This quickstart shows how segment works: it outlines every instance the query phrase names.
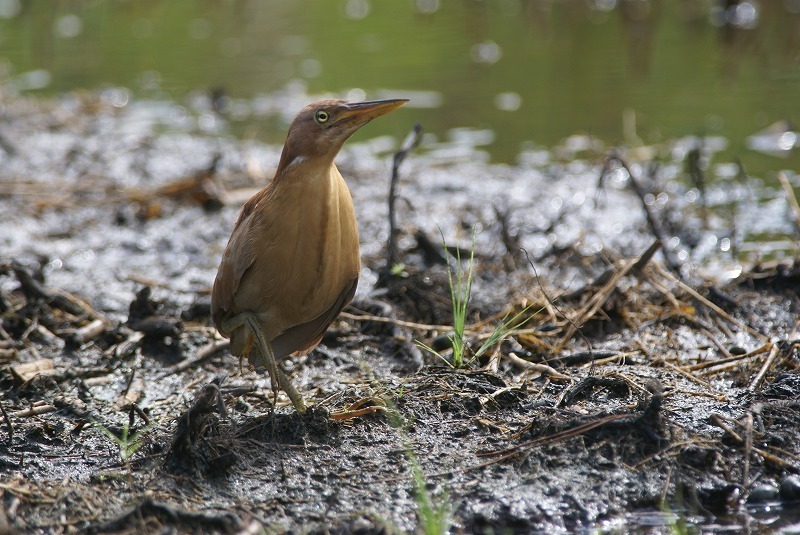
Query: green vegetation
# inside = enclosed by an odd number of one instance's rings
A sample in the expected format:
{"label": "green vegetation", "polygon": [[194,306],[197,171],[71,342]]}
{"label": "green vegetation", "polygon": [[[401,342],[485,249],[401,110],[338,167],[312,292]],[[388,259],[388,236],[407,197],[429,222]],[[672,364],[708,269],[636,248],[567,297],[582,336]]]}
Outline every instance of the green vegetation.
{"label": "green vegetation", "polygon": [[453,318],[453,332],[450,338],[452,346],[452,352],[450,360],[431,347],[417,340],[418,345],[439,358],[455,369],[459,369],[467,366],[482,356],[488,350],[507,336],[509,332],[524,325],[531,317],[524,317],[531,307],[527,307],[510,318],[506,315],[501,322],[475,351],[471,350],[466,334],[466,322],[469,303],[471,297],[474,267],[475,232],[473,228],[472,242],[466,270],[463,265],[460,248],[456,248],[455,256],[451,254],[443,235],[442,237],[445,255],[448,260],[448,277],[451,299]]}
{"label": "green vegetation", "polygon": [[419,522],[419,527],[424,535],[438,535],[447,533],[450,523],[449,495],[445,490],[441,496],[432,497],[427,488],[427,481],[409,445],[407,449],[407,455],[412,471],[414,482],[414,493],[417,506],[417,515]]}
{"label": "green vegetation", "polygon": [[[455,263],[452,268],[448,265],[448,278],[452,305],[454,334],[451,339],[453,351],[452,356],[452,364],[456,369],[464,366],[464,360],[467,344],[464,336],[468,306],[471,295],[474,264],[474,252],[475,232],[473,228],[472,242],[467,270],[464,270],[461,260],[461,253],[459,248],[456,249]],[[446,258],[452,258],[443,235],[442,236]]]}
{"label": "green vegetation", "polygon": [[122,427],[119,436],[99,422],[94,421],[93,425],[102,431],[108,437],[116,443],[119,449],[119,454],[122,461],[127,465],[134,454],[144,443],[143,438],[144,433],[150,428],[148,426],[132,433],[130,432],[131,424],[125,423]]}
{"label": "green vegetation", "polygon": [[[450,505],[449,493],[445,490],[440,495],[432,495],[429,491],[426,479],[408,436],[407,423],[391,400],[387,398],[387,404],[390,410],[386,413],[390,425],[394,428],[399,430],[406,456],[412,472],[414,497],[416,504],[416,512],[418,520],[418,532],[428,535],[439,535],[447,533],[450,526],[450,515],[452,511]],[[404,392],[401,388],[400,395]]]}

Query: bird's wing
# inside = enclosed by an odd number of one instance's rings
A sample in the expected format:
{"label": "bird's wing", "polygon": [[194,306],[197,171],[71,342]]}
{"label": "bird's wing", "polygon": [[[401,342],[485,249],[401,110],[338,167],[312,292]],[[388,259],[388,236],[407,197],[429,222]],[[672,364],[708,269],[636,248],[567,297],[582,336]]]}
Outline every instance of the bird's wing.
{"label": "bird's wing", "polygon": [[353,298],[357,287],[358,278],[356,277],[347,285],[332,304],[321,314],[310,321],[291,327],[279,335],[272,343],[275,357],[279,359],[296,352],[308,352],[318,345],[328,327]]}
{"label": "bird's wing", "polygon": [[234,301],[241,281],[245,274],[251,267],[255,258],[253,250],[246,241],[249,234],[249,228],[254,224],[254,213],[258,204],[268,193],[269,186],[260,191],[246,202],[240,212],[235,223],[234,228],[218,269],[212,292],[211,311],[214,324],[223,335],[231,335],[222,329],[222,323],[226,318],[235,313]]}

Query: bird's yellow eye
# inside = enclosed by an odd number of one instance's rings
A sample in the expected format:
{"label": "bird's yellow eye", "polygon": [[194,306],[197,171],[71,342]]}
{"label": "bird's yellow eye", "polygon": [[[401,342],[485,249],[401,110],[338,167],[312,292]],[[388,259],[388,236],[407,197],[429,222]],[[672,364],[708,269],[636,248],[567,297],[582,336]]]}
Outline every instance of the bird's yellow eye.
{"label": "bird's yellow eye", "polygon": [[330,118],[330,113],[324,110],[318,110],[315,114],[315,119],[318,123],[323,124],[327,122]]}

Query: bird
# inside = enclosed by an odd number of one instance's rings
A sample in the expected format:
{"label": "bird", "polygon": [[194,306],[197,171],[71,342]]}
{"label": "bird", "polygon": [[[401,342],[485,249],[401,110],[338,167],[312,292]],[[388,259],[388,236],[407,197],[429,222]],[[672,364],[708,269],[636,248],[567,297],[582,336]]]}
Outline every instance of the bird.
{"label": "bird", "polygon": [[214,324],[221,335],[230,339],[230,352],[241,359],[245,357],[258,369],[265,368],[270,377],[275,401],[282,388],[299,414],[306,411],[305,402],[282,369],[281,362],[292,354],[306,354],[318,345],[327,329],[355,294],[360,270],[359,234],[351,194],[334,160],[347,139],[365,124],[402,106],[409,99],[389,99],[352,103],[341,100],[323,100],[304,106],[290,125],[274,178],[243,205],[221,259],[212,290],[211,311]]}

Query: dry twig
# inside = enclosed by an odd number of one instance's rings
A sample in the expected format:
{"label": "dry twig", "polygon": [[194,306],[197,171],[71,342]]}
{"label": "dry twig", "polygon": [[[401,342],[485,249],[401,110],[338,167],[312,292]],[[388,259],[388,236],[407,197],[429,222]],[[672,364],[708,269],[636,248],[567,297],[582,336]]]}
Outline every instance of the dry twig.
{"label": "dry twig", "polygon": [[[714,413],[711,417],[711,423],[716,426],[724,430],[733,440],[747,449],[747,445],[746,440],[729,425],[726,422],[727,418]],[[800,466],[789,461],[783,459],[774,454],[760,448],[753,447],[751,443],[752,452],[758,453],[766,460],[778,466],[796,471],[800,470]]]}
{"label": "dry twig", "polygon": [[778,178],[785,193],[787,200],[787,202],[791,208],[794,215],[796,228],[800,232],[800,205],[791,184],[783,171],[778,173]]}
{"label": "dry twig", "polygon": [[773,366],[780,352],[778,344],[771,343],[771,348],[768,356],[761,368],[748,387],[748,392],[755,392],[762,382],[767,373]]}
{"label": "dry twig", "polygon": [[390,272],[392,268],[397,262],[398,256],[397,237],[399,233],[397,226],[395,209],[397,193],[397,184],[399,177],[399,168],[410,152],[419,146],[422,140],[422,134],[423,132],[421,124],[415,124],[412,130],[403,141],[401,149],[394,154],[388,201],[389,235],[387,245],[387,264],[385,268],[386,272]]}
{"label": "dry twig", "polygon": [[736,325],[761,340],[767,342],[768,338],[751,327],[731,316],[718,306],[703,296],[685,283],[679,280],[670,273],[660,268],[656,263],[656,267],[664,277],[674,284],[678,285],[681,289],[689,294],[694,298],[726,320]]}
{"label": "dry twig", "polygon": [[607,301],[623,277],[632,272],[638,272],[646,265],[662,244],[657,239],[640,257],[635,260],[626,260],[616,272],[609,276],[607,281],[602,288],[595,293],[579,311],[573,317],[569,319],[567,328],[562,337],[560,342],[556,345],[555,350],[560,351],[578,329],[594,316]]}
{"label": "dry twig", "polygon": [[16,411],[11,413],[11,416],[23,418],[45,414],[56,411],[58,409],[54,406],[46,403],[42,403],[40,404],[34,404],[34,406],[22,410]]}
{"label": "dry twig", "polygon": [[537,372],[549,376],[552,380],[561,381],[571,381],[574,379],[568,375],[566,375],[561,373],[549,366],[542,364],[534,363],[523,359],[513,353],[508,353],[508,354],[502,356],[512,363],[517,366],[533,372]]}
{"label": "dry twig", "polygon": [[166,369],[166,374],[172,374],[181,372],[199,365],[209,359],[213,357],[222,351],[227,350],[230,344],[230,340],[215,340],[210,342],[198,350],[195,356],[191,358],[187,358]]}

